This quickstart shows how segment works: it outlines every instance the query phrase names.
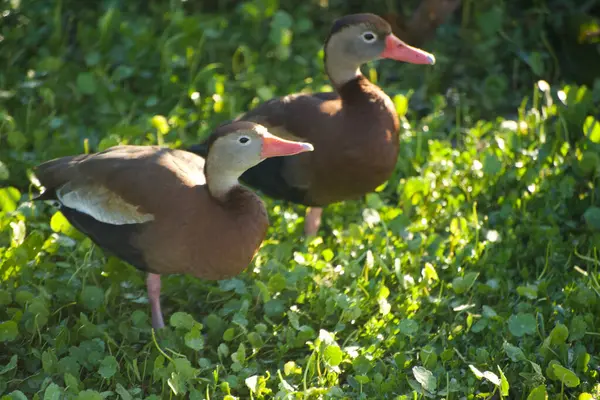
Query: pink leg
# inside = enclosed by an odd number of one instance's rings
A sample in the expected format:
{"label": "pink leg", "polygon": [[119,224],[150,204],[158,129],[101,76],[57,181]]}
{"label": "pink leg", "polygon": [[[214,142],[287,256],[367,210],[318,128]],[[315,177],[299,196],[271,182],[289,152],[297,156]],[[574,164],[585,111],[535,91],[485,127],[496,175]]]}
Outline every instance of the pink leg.
{"label": "pink leg", "polygon": [[323,209],[319,207],[308,207],[306,212],[305,219],[305,226],[304,230],[306,236],[315,236],[317,233],[321,223],[321,218]]}
{"label": "pink leg", "polygon": [[157,330],[164,327],[164,323],[161,308],[160,302],[161,282],[161,278],[159,274],[148,273],[146,282],[147,286],[149,300],[151,308],[152,318],[152,325],[155,330]]}

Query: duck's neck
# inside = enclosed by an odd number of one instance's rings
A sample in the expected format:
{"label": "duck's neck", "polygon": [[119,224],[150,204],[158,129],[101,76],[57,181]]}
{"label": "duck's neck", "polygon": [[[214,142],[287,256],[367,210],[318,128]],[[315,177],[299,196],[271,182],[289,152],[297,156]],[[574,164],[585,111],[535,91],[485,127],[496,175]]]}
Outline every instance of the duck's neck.
{"label": "duck's neck", "polygon": [[234,171],[227,165],[227,161],[220,158],[212,157],[208,155],[205,166],[206,183],[209,192],[215,199],[223,201],[227,199],[231,191],[240,188],[239,179],[241,175],[238,171]]}
{"label": "duck's neck", "polygon": [[231,175],[220,174],[214,175],[210,179],[207,167],[207,185],[210,196],[222,207],[226,209],[230,214],[236,218],[250,218],[248,224],[244,223],[243,225],[262,224],[266,219],[266,210],[263,201],[251,190],[243,186],[239,183],[238,179]]}
{"label": "duck's neck", "polygon": [[[340,47],[332,44],[328,42],[325,47],[325,57],[324,59],[325,69],[334,87],[338,90],[347,83],[356,78],[362,76],[360,68],[360,64],[357,63],[344,57],[339,49]],[[331,40],[335,40],[333,37]]]}

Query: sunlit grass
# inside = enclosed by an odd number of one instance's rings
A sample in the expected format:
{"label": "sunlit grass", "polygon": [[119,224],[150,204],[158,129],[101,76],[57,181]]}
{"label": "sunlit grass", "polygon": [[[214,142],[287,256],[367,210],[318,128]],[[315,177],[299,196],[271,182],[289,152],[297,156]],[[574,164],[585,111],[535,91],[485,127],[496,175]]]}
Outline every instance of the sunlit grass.
{"label": "sunlit grass", "polygon": [[[214,283],[183,276],[164,277],[163,301],[169,328],[151,332],[143,274],[96,248],[48,204],[30,202],[37,185],[30,167],[51,157],[100,150],[119,143],[160,144],[175,147],[196,142],[218,124],[275,95],[326,88],[320,45],[328,26],[317,26],[307,9],[288,14],[273,3],[246,2],[229,16],[186,12],[176,1],[139,11],[136,5],[76,12],[61,2],[27,8],[25,2],[11,12],[27,19],[11,20],[11,37],[3,29],[2,54],[7,66],[0,74],[0,179],[7,184],[0,191],[0,394],[9,398],[138,399],[184,398],[201,399],[298,399],[529,398],[591,399],[599,396],[600,293],[597,250],[600,245],[599,158],[598,92],[583,86],[555,86],[531,80],[521,92],[508,94],[502,77],[486,79],[482,92],[471,98],[457,92],[435,94],[451,54],[439,54],[440,66],[430,70],[401,66],[406,79],[397,80],[395,67],[377,62],[378,82],[391,95],[402,119],[402,145],[396,175],[385,185],[361,201],[326,207],[322,236],[309,240],[302,238],[303,208],[267,200],[271,224],[268,236],[252,265],[235,279]],[[512,100],[511,115],[479,119],[499,103],[505,107]],[[466,77],[457,87],[479,87],[482,80]],[[319,10],[329,18],[335,11]]]}

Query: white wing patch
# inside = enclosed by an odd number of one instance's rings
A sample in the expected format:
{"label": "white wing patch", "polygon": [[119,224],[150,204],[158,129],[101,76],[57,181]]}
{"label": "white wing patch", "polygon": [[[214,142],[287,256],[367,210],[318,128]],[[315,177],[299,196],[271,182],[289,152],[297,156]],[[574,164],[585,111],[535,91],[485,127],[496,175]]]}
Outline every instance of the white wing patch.
{"label": "white wing patch", "polygon": [[74,187],[67,183],[57,190],[57,196],[60,202],[65,206],[86,214],[101,222],[116,225],[134,224],[148,222],[154,220],[154,215],[138,211],[138,207],[129,203],[113,192],[102,186],[92,185],[83,185]]}

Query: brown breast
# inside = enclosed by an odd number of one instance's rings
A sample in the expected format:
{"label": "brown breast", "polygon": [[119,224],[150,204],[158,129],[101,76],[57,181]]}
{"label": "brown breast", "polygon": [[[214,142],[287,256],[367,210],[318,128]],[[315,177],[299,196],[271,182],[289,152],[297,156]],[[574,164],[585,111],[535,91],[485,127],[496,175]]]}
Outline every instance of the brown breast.
{"label": "brown breast", "polygon": [[322,133],[311,138],[316,150],[310,155],[312,159],[311,184],[307,195],[314,203],[325,204],[359,197],[371,191],[389,179],[395,168],[399,149],[399,141],[398,136],[399,122],[395,108],[389,97],[379,87],[369,82],[364,76],[348,83],[340,89],[341,101],[324,103],[325,107],[339,108],[337,112],[332,112],[328,127],[320,126]]}
{"label": "brown breast", "polygon": [[200,278],[213,280],[233,277],[246,268],[251,262],[265,236],[268,225],[268,218],[262,202],[256,195],[246,189],[239,187],[232,190],[225,202],[219,202],[210,196],[205,186],[196,186],[183,189],[178,193],[179,205],[177,209],[167,210],[156,217],[156,221],[147,229],[134,239],[134,244],[143,250],[146,261],[151,269],[162,274],[181,273],[193,275]]}

